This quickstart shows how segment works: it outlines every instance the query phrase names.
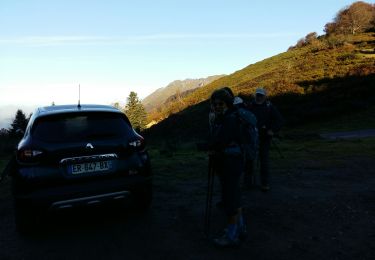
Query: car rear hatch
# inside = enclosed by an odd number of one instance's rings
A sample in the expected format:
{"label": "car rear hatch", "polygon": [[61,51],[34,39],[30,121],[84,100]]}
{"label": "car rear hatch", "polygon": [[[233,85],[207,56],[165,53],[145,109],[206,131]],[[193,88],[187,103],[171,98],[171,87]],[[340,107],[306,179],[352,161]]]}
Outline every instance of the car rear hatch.
{"label": "car rear hatch", "polygon": [[110,178],[114,176],[127,173],[128,169],[141,166],[141,162],[136,149],[129,144],[142,138],[135,133],[127,119],[123,114],[110,112],[76,112],[42,117],[37,120],[34,124],[31,131],[33,149],[40,152],[35,168],[34,175],[40,182],[59,183],[86,181],[90,179],[105,178]]}

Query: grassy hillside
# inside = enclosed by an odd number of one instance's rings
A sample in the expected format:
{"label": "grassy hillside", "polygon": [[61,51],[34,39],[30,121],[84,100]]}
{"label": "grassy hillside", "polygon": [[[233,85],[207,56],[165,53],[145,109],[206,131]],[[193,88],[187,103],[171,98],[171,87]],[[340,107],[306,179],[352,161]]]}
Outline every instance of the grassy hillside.
{"label": "grassy hillside", "polygon": [[319,120],[329,120],[343,114],[348,114],[366,111],[375,101],[375,33],[366,33],[356,35],[335,37],[322,36],[319,40],[319,44],[305,46],[293,49],[251,65],[230,75],[223,77],[204,87],[200,88],[186,96],[177,103],[171,103],[164,108],[164,112],[171,115],[165,120],[150,129],[149,133],[155,135],[163,135],[167,133],[171,136],[177,136],[202,137],[202,131],[207,128],[207,115],[209,107],[207,100],[213,91],[224,86],[230,86],[236,94],[242,94],[249,97],[259,85],[266,88],[273,103],[277,105],[284,116],[289,126],[295,126]]}
{"label": "grassy hillside", "polygon": [[[223,86],[230,86],[236,93],[251,94],[257,86],[264,86],[271,95],[279,95],[285,93],[293,93],[304,94],[309,93],[322,86],[317,84],[326,81],[345,77],[349,75],[367,75],[375,72],[375,33],[370,33],[352,36],[347,36],[344,43],[331,48],[328,44],[319,48],[315,46],[306,46],[282,53],[251,65],[228,76],[222,78],[204,87],[199,89],[186,98],[185,103],[189,105],[195,104],[208,98],[212,91]],[[327,41],[331,38],[324,39],[323,37],[322,42]]]}

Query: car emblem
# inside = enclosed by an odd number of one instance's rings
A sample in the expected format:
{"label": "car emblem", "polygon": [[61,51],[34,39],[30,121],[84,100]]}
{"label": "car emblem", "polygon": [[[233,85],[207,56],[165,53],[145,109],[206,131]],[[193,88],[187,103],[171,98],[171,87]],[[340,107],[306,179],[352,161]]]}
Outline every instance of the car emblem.
{"label": "car emblem", "polygon": [[89,142],[86,146],[86,149],[94,149],[94,146],[90,143]]}

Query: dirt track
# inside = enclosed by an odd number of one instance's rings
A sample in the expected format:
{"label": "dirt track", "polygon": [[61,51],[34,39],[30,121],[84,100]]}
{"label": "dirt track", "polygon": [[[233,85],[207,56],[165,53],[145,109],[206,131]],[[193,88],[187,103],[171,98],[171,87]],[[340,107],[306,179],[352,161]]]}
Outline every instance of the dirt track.
{"label": "dirt track", "polygon": [[320,135],[324,138],[331,139],[348,139],[359,138],[374,137],[375,135],[375,129],[366,129],[362,130],[353,131],[339,132],[334,132],[323,134]]}
{"label": "dirt track", "polygon": [[[199,173],[187,173],[188,178],[176,178],[173,172],[156,173],[154,202],[149,211],[142,215],[126,211],[121,213],[117,208],[96,209],[85,211],[74,211],[49,217],[48,221],[38,234],[25,237],[17,234],[13,222],[13,213],[8,181],[0,186],[0,259],[231,259],[375,259],[375,253],[375,175],[371,159],[353,159],[345,168],[320,170],[304,169],[294,172],[282,171],[274,174],[272,189],[269,193],[263,193],[258,190],[244,191],[243,195],[246,208],[249,231],[249,239],[238,249],[219,250],[213,247],[211,242],[204,237],[202,224],[206,186],[205,174]],[[220,230],[225,223],[220,211],[214,208],[213,230]]]}

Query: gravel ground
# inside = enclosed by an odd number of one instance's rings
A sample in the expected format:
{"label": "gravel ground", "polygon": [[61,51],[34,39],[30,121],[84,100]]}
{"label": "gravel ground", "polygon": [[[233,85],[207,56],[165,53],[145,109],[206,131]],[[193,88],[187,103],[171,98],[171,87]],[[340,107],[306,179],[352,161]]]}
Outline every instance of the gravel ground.
{"label": "gravel ground", "polygon": [[[45,216],[43,223],[35,234],[24,236],[17,233],[14,227],[9,178],[0,184],[0,259],[186,259],[375,259],[375,176],[373,160],[364,158],[349,162],[347,167],[320,170],[314,169],[306,169],[293,173],[274,172],[272,182],[271,191],[264,193],[257,189],[242,191],[248,227],[249,237],[238,249],[217,249],[204,235],[203,219],[206,191],[206,179],[204,174],[196,174],[191,178],[174,178],[172,173],[156,173],[154,184],[154,201],[149,210],[143,213],[136,213],[129,207],[107,207],[77,210]],[[213,234],[224,227],[225,220],[221,211],[214,207],[212,221]],[[218,200],[219,193],[216,181],[214,202]]]}

